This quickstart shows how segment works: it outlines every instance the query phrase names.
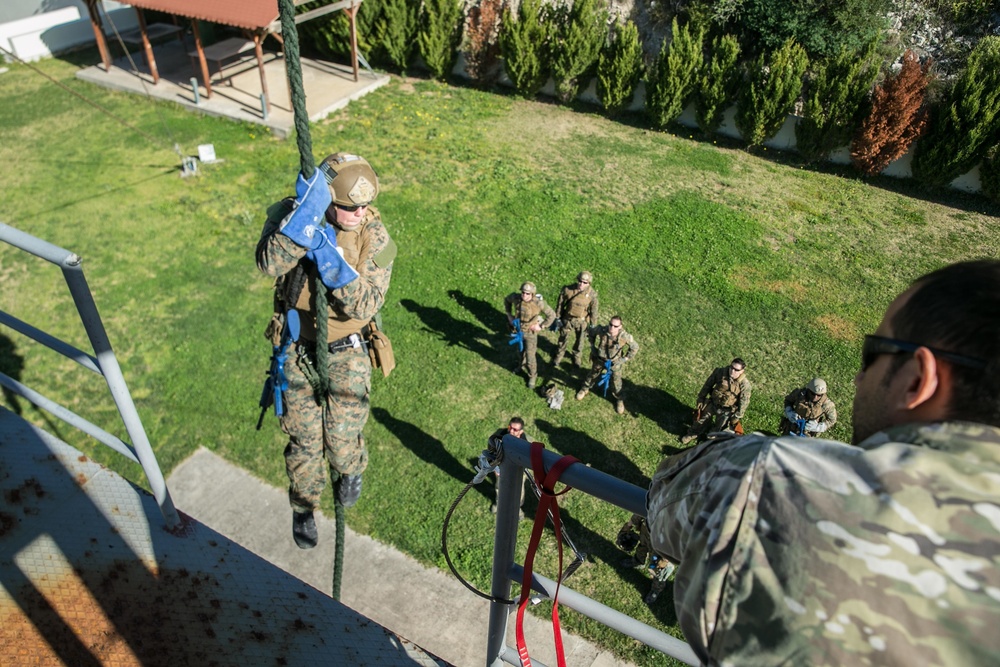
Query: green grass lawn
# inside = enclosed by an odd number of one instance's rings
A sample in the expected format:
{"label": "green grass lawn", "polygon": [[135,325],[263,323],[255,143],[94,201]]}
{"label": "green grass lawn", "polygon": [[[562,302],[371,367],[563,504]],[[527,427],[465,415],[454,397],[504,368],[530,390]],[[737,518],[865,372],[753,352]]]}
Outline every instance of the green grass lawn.
{"label": "green grass lawn", "polygon": [[[318,156],[341,149],[366,155],[380,175],[382,191],[377,204],[400,250],[383,316],[400,364],[390,377],[373,380],[372,416],[366,431],[371,458],[363,499],[347,516],[352,528],[405,551],[424,563],[445,567],[439,536],[446,509],[473,475],[472,464],[491,432],[519,413],[535,440],[642,486],[665,453],[675,452],[698,390],[711,369],[741,355],[755,390],[744,424],[750,429],[775,430],[784,395],[818,374],[827,380],[841,419],[831,436],[850,438],[852,387],[861,337],[875,328],[887,303],[913,278],[948,261],[999,254],[996,212],[975,196],[924,197],[914,186],[889,180],[866,183],[836,169],[809,171],[787,156],[748,153],[684,135],[650,131],[638,118],[622,124],[592,113],[432,82],[396,79],[315,127],[311,137]],[[271,348],[262,336],[271,308],[271,281],[256,270],[253,255],[267,205],[292,192],[299,161],[295,141],[277,141],[259,127],[209,117],[76,82],[74,63],[50,59],[39,67],[155,137],[155,142],[116,123],[21,65],[0,76],[0,164],[4,164],[0,220],[80,254],[127,381],[165,473],[202,445],[276,486],[284,486],[283,438],[273,416],[256,432],[257,403]],[[568,401],[556,412],[510,371],[501,299],[528,279],[550,300],[583,268],[593,272],[604,319],[618,313],[642,349],[625,374],[626,416],[598,394],[572,401],[582,375],[566,366],[549,374],[555,333],[540,342],[543,379],[564,384]],[[589,560],[570,580],[571,587],[679,636],[669,592],[651,609],[640,601],[648,585],[641,572],[620,572],[614,537],[627,514],[576,492],[563,497],[568,530]],[[10,331],[0,331],[0,368],[115,433],[125,436],[101,379]],[[2,245],[0,253],[1,308],[86,349],[86,340],[57,269]],[[493,520],[485,494],[474,490],[456,510],[448,540],[453,559],[471,582],[488,588]],[[563,625],[640,665],[662,664],[662,656],[567,610]],[[137,468],[22,402],[5,404],[142,484]],[[199,143],[213,143],[222,163],[204,166],[198,178],[180,179],[174,141],[189,155]],[[551,540],[538,558],[540,572],[554,577]]]}

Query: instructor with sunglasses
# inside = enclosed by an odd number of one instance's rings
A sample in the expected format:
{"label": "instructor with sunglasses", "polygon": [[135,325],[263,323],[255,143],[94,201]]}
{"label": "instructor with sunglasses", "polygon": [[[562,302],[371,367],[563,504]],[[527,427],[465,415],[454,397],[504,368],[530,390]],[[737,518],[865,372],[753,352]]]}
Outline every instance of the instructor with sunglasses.
{"label": "instructor with sunglasses", "polygon": [[853,445],[828,440],[752,435],[701,446],[662,461],[647,494],[647,513],[654,550],[679,564],[673,595],[680,628],[698,656],[705,664],[768,665],[1000,665],[1000,499],[1000,261],[984,260],[951,265],[918,279],[890,304],[878,329],[864,341],[853,412]]}

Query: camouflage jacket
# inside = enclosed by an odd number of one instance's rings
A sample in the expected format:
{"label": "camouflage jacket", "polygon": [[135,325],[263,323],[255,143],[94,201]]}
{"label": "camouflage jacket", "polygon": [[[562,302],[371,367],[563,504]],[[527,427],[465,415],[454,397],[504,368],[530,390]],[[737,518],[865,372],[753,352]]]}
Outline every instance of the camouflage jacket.
{"label": "camouflage jacket", "polygon": [[631,360],[639,350],[639,346],[631,334],[627,333],[624,328],[620,329],[617,338],[612,338],[609,331],[608,325],[602,325],[591,328],[589,334],[592,345],[591,357],[602,362],[611,358],[613,366],[618,366],[626,361]]}
{"label": "camouflage jacket", "polygon": [[806,387],[792,391],[784,400],[784,406],[793,410],[800,418],[818,421],[826,424],[827,430],[835,425],[837,418],[837,414],[834,402],[824,395],[822,400],[814,402],[808,399]]}
{"label": "camouflage jacket", "polygon": [[742,419],[748,406],[752,390],[752,386],[745,373],[735,380],[730,377],[728,366],[716,368],[706,381],[698,395],[698,404],[705,404],[710,397],[716,408],[730,408],[737,419]]}
{"label": "camouflage jacket", "polygon": [[504,301],[506,313],[520,320],[522,332],[529,333],[528,326],[533,323],[539,324],[542,330],[547,329],[556,319],[555,311],[546,303],[540,295],[535,294],[530,301],[523,301],[520,292],[515,292],[508,295]]}
{"label": "camouflage jacket", "polygon": [[704,444],[663,461],[654,476],[646,500],[653,547],[658,553],[680,563],[673,594],[680,627],[700,659],[709,665],[1000,665],[1000,633],[994,631],[1000,616],[1000,429],[964,422],[904,425],[876,434],[855,447],[834,441],[752,435]]}
{"label": "camouflage jacket", "polygon": [[556,311],[559,317],[565,320],[576,319],[585,319],[592,325],[598,321],[599,317],[598,292],[589,286],[582,290],[577,289],[577,284],[563,286],[557,301]]}
{"label": "camouflage jacket", "polygon": [[[353,230],[336,230],[337,243],[345,250],[344,255],[348,262],[359,274],[359,278],[339,289],[327,291],[328,305],[328,340],[334,340],[358,331],[374,317],[382,307],[389,286],[396,247],[381,220],[377,208],[369,207],[361,224]],[[290,209],[290,200],[286,199],[270,208],[256,251],[257,266],[262,272],[275,277],[285,276],[301,263],[309,278],[295,302],[288,305],[299,310],[302,324],[301,337],[308,340],[315,340],[315,299],[313,295],[317,274],[315,264],[305,257],[307,250],[277,231],[279,224]],[[279,287],[279,300],[286,296]]]}

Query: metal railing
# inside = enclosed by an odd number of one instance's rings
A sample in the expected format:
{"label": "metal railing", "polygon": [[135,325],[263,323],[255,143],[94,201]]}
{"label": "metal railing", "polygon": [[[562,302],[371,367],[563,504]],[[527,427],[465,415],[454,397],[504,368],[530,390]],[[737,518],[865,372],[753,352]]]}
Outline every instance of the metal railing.
{"label": "metal railing", "polygon": [[168,528],[176,528],[180,521],[158,464],[129,392],[81,267],[81,259],[78,255],[0,222],[0,240],[60,267],[94,352],[93,356],[1,310],[0,323],[9,327],[78,363],[85,368],[104,377],[132,444],[130,445],[68,409],[0,372],[0,384],[33,404],[93,437],[131,460],[141,465]]}
{"label": "metal railing", "polygon": [[[522,470],[530,467],[530,443],[510,435],[504,435],[497,494],[497,519],[493,561],[491,595],[496,599],[509,599],[512,582],[522,582],[524,567],[514,562],[520,497],[518,485],[523,482]],[[700,661],[687,643],[577,592],[563,584],[559,588],[559,603],[689,665],[699,665]],[[631,512],[645,516],[645,490],[585,465],[571,465],[561,476],[560,481],[582,492]],[[517,649],[506,644],[507,616],[517,608],[501,602],[491,602],[487,646],[487,667],[499,667],[503,663],[521,665]],[[555,593],[556,582],[533,572],[531,589],[551,599]],[[543,453],[543,466],[547,472],[562,456],[546,449]],[[535,659],[533,665],[545,667]]]}

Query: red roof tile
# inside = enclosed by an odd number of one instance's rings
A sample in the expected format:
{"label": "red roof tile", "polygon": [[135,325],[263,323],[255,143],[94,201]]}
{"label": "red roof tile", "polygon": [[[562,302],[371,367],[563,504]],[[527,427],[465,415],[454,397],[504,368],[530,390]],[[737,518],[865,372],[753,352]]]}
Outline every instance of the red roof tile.
{"label": "red roof tile", "polygon": [[183,17],[194,18],[215,23],[252,30],[264,28],[279,17],[277,0],[128,0],[127,4],[143,9],[163,12]]}

